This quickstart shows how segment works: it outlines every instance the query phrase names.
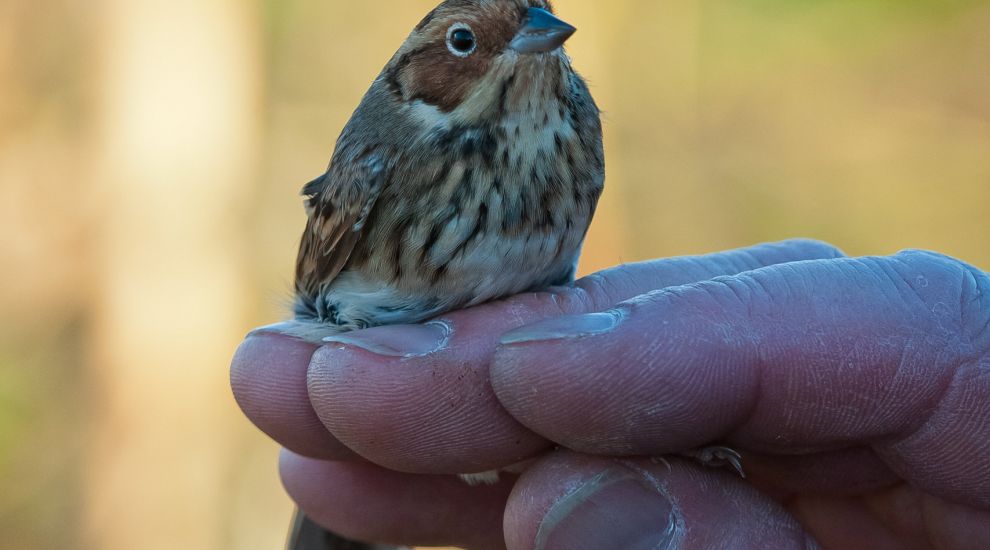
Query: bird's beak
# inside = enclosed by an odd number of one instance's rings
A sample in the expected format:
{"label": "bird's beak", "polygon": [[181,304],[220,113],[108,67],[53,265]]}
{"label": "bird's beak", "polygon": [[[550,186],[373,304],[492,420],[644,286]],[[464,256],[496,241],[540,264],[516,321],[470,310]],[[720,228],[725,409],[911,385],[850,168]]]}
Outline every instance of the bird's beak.
{"label": "bird's beak", "polygon": [[558,18],[544,9],[530,7],[521,28],[509,45],[511,49],[523,54],[542,53],[550,52],[560,47],[576,32],[576,28]]}

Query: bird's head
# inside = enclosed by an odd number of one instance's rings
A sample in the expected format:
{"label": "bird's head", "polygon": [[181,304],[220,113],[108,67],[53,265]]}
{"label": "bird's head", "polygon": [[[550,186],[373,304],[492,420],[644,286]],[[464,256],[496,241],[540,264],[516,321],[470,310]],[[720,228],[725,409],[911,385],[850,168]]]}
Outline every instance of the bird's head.
{"label": "bird's head", "polygon": [[564,85],[570,66],[561,46],[577,30],[555,16],[547,0],[447,0],[425,17],[414,30],[383,71],[378,83],[388,88],[395,98],[424,117],[432,119],[449,119],[458,123],[472,123],[488,116],[532,107],[532,97],[552,97],[556,89]]}

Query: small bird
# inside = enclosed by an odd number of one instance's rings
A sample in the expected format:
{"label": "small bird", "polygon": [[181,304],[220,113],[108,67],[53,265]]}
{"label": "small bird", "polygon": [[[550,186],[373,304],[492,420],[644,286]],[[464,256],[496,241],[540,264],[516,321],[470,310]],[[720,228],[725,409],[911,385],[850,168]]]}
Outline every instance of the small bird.
{"label": "small bird", "polygon": [[545,0],[447,0],[423,19],[374,82],[340,136],[327,172],[303,187],[308,220],[301,242],[296,269],[294,314],[298,332],[314,342],[335,333],[381,325],[418,322],[444,312],[527,291],[570,282],[605,179],[600,113],[583,79],[575,72],[561,46],[576,30],[556,17]]}
{"label": "small bird", "polygon": [[[556,17],[546,0],[446,0],[420,22],[378,76],[339,137],[328,170],[303,188],[308,219],[296,263],[294,319],[283,330],[314,343],[340,332],[388,324],[415,323],[445,312],[572,281],[579,253],[604,185],[604,158],[600,112],[586,85],[561,47],[577,29]],[[320,531],[300,514],[290,545],[291,550],[361,548]]]}

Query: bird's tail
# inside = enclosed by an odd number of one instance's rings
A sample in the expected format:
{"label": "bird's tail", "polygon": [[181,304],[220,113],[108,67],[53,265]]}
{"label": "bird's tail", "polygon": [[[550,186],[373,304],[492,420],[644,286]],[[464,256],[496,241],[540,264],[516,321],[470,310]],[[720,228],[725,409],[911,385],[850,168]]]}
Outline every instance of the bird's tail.
{"label": "bird's tail", "polygon": [[[286,548],[288,550],[401,550],[402,547],[369,544],[350,540],[327,530],[317,524],[303,514],[300,510],[296,510],[291,527]],[[348,331],[345,328],[324,324],[294,320],[290,320],[259,329],[282,333],[318,345],[323,344],[323,338]]]}
{"label": "bird's tail", "polygon": [[305,516],[302,512],[297,510],[294,518],[287,545],[287,550],[400,550],[401,547],[377,545],[353,541],[331,532],[321,527]]}

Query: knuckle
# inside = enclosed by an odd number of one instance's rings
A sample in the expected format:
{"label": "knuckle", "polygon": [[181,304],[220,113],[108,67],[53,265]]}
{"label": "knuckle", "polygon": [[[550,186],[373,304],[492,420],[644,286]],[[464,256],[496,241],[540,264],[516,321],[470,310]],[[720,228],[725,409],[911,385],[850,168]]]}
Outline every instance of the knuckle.
{"label": "knuckle", "polygon": [[826,260],[844,258],[844,253],[834,246],[822,241],[807,239],[792,239],[778,242],[764,244],[741,250],[725,255],[730,265],[740,272],[799,261],[814,260]]}
{"label": "knuckle", "polygon": [[963,281],[960,296],[960,301],[962,325],[968,339],[984,354],[990,354],[990,275],[974,268],[969,268],[964,271]]}
{"label": "knuckle", "polygon": [[584,305],[589,309],[599,309],[610,306],[619,300],[621,293],[616,287],[616,283],[611,277],[621,277],[623,272],[623,266],[611,269],[607,272],[601,272],[589,275],[576,282],[573,288],[579,292],[584,301]]}
{"label": "knuckle", "polygon": [[556,314],[561,315],[567,315],[589,310],[593,301],[586,290],[579,286],[573,285],[568,287],[559,289],[554,289],[548,293],[549,298],[552,302]]}
{"label": "knuckle", "polygon": [[767,312],[772,308],[774,300],[773,294],[765,278],[767,274],[760,272],[749,272],[738,275],[719,277],[699,286],[709,300],[719,305],[719,310],[724,315],[741,319],[740,326],[750,326],[751,322]]}
{"label": "knuckle", "polygon": [[967,263],[947,255],[921,250],[909,250],[899,253],[897,258],[911,269],[901,273],[904,280],[920,300],[931,308],[931,313],[940,318],[954,318],[961,342],[981,354],[990,353],[990,275]]}

